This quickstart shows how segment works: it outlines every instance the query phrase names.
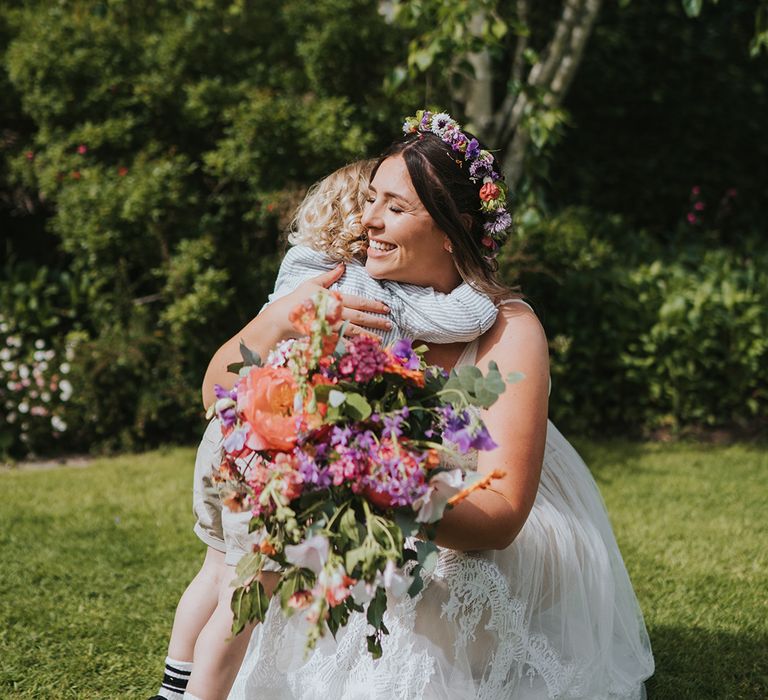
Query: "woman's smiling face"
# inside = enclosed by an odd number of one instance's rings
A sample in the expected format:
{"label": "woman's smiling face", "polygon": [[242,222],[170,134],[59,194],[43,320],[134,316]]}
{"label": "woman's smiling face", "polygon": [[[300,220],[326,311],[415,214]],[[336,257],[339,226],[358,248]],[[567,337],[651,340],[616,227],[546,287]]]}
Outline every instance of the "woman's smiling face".
{"label": "woman's smiling face", "polygon": [[438,227],[419,199],[402,156],[392,156],[382,162],[369,186],[369,194],[362,218],[362,224],[368,233],[369,243],[366,268],[372,279],[383,279],[424,286],[430,286],[441,292],[449,292],[462,281],[450,256],[448,238]]}

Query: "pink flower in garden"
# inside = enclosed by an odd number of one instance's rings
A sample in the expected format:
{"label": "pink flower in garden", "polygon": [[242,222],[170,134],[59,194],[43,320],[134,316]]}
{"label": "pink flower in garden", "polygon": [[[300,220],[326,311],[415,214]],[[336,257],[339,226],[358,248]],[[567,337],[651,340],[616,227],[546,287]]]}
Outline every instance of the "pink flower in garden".
{"label": "pink flower in garden", "polygon": [[71,172],[71,175],[72,179],[79,180],[81,179],[81,174],[79,171],[75,170]]}
{"label": "pink flower in garden", "polygon": [[738,192],[736,188],[729,188],[726,193],[726,196],[730,198],[734,198],[737,196]]}
{"label": "pink flower in garden", "polygon": [[128,173],[128,168],[124,166],[122,166],[118,168],[118,175],[121,177],[125,177]]}
{"label": "pink flower in garden", "polygon": [[693,186],[691,190],[691,194],[694,196],[699,196],[701,192],[701,190],[699,186]]}
{"label": "pink flower in garden", "polygon": [[34,160],[35,156],[34,152],[30,150],[25,153],[25,156],[28,161],[30,161]]}
{"label": "pink flower in garden", "polygon": [[694,209],[697,211],[703,211],[705,208],[705,203],[702,201],[698,201],[694,203]]}
{"label": "pink flower in garden", "polygon": [[693,212],[689,212],[687,216],[687,220],[690,224],[694,224],[698,223],[698,217]]}
{"label": "pink flower in garden", "polygon": [[87,153],[88,149],[86,145],[84,144],[80,144],[77,148],[77,152],[78,154],[83,155]]}

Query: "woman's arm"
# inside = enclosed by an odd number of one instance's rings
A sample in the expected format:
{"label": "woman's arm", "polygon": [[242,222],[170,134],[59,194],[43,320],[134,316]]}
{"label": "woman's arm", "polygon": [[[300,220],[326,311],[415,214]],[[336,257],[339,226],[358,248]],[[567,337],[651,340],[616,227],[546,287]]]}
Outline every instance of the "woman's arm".
{"label": "woman's arm", "polygon": [[546,337],[536,316],[526,305],[516,303],[501,305],[497,319],[491,330],[481,338],[477,365],[485,371],[490,360],[496,362],[503,376],[511,372],[522,372],[526,376],[520,382],[510,385],[483,417],[491,435],[499,446],[494,450],[480,453],[478,471],[483,475],[500,468],[506,476],[491,483],[492,490],[478,490],[449,510],[439,525],[436,541],[442,546],[464,551],[506,548],[511,543],[523,527],[536,497],[546,441],[549,369]]}
{"label": "woman's arm", "polygon": [[[211,359],[203,380],[202,393],[203,404],[207,409],[215,400],[214,386],[218,384],[231,389],[238,376],[227,371],[227,366],[242,360],[239,348],[241,340],[264,359],[272,347],[280,341],[295,336],[296,332],[288,320],[289,313],[295,306],[311,296],[319,289],[328,287],[343,275],[345,267],[341,264],[335,268],[301,284],[292,292],[282,297],[266,307],[242,329],[219,348]],[[364,333],[366,328],[376,328],[387,330],[391,325],[387,318],[374,314],[385,314],[390,311],[382,302],[342,293],[344,308],[342,319],[350,322],[345,334]]]}

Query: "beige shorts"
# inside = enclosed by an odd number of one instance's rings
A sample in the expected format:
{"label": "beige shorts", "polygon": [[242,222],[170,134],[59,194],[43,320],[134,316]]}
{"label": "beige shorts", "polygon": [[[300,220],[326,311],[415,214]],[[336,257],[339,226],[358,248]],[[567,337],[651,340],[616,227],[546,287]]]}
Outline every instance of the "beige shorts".
{"label": "beige shorts", "polygon": [[[251,552],[260,541],[262,536],[260,532],[247,532],[251,516],[250,512],[236,513],[222,505],[219,485],[213,481],[214,470],[218,468],[221,460],[222,438],[219,421],[214,417],[206,428],[197,451],[194,474],[193,491],[193,510],[196,520],[194,531],[203,542],[210,547],[225,554],[225,564],[236,566],[244,554]],[[268,558],[263,570],[272,571],[280,571],[279,565]]]}

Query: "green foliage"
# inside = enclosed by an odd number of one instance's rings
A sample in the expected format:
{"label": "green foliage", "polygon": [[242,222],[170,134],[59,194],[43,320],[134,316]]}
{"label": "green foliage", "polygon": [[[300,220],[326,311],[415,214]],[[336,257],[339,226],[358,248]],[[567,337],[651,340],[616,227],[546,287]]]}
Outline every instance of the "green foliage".
{"label": "green foliage", "polygon": [[763,230],[768,141],[763,137],[768,117],[768,92],[765,87],[768,52],[750,58],[747,47],[754,33],[756,3],[748,0],[704,4],[700,17],[691,20],[682,9],[680,0],[657,2],[631,2],[624,8],[605,2],[564,107],[571,114],[564,138],[554,148],[548,179],[548,201],[556,210],[566,205],[580,205],[624,215],[633,227],[642,226],[661,236],[673,229],[687,208],[690,188],[699,185],[709,212],[715,213],[719,202],[730,189],[738,194],[719,227],[739,236]]}
{"label": "green foliage", "polygon": [[540,314],[551,344],[552,410],[555,421],[575,431],[648,433],[660,428],[676,431],[689,428],[757,425],[768,413],[768,257],[764,254],[752,257],[728,248],[712,249],[686,241],[662,245],[641,230],[631,230],[620,217],[605,218],[583,209],[572,209],[532,228],[516,254],[509,250],[502,259],[502,268],[508,279],[516,279]]}
{"label": "green foliage", "polygon": [[[279,238],[307,185],[341,165],[369,153],[394,135],[408,92],[401,99],[383,95],[380,85],[398,42],[374,4],[355,0],[322,0],[318,3],[209,0],[188,4],[173,1],[69,0],[55,4],[33,1],[0,10],[2,105],[9,118],[0,160],[0,220],[9,222],[4,250],[12,259],[48,267],[77,298],[59,301],[47,334],[61,343],[69,330],[80,331],[82,357],[73,360],[77,417],[98,423],[81,432],[82,447],[139,445],[189,435],[205,365],[218,345],[257,313],[273,283],[280,254]],[[39,287],[29,288],[35,303],[48,309],[50,292]],[[0,279],[0,294],[13,290],[13,278],[7,270]],[[360,59],[375,44],[378,58],[373,69]],[[12,305],[24,304],[14,291]]]}

